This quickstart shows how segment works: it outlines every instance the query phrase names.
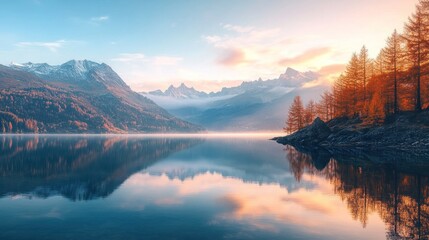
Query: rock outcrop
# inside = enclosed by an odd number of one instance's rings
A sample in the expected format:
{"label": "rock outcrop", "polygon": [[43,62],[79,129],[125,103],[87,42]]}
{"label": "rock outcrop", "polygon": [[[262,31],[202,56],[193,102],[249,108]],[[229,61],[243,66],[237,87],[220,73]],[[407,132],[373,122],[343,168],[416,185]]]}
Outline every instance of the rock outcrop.
{"label": "rock outcrop", "polygon": [[297,143],[303,146],[309,146],[316,145],[326,140],[330,136],[332,132],[330,128],[320,118],[316,118],[311,125],[308,126],[288,136],[284,137],[277,138],[276,141],[282,144],[292,144]]}
{"label": "rock outcrop", "polygon": [[351,118],[343,117],[334,119],[326,123],[318,118],[310,125],[290,135],[282,137],[274,138],[278,143],[291,145],[295,147],[310,149],[324,148],[333,151],[340,148],[346,148],[361,149],[366,151],[393,150],[412,152],[422,154],[429,154],[429,111],[421,112],[404,112],[387,118],[384,124],[375,125],[366,123],[359,118]]}

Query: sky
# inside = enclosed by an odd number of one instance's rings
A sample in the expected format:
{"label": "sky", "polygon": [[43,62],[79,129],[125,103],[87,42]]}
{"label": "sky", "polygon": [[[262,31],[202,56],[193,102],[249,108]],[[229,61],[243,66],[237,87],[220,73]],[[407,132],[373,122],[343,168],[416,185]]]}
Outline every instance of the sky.
{"label": "sky", "polygon": [[171,84],[176,86],[183,82],[199,90],[216,91],[225,86],[234,86],[244,81],[276,78],[289,67],[302,71],[318,71],[321,75],[320,84],[332,81],[343,69],[353,52],[358,51],[365,44],[371,57],[375,57],[395,28],[401,32],[408,17],[413,11],[418,0],[269,0],[184,0],[180,1],[168,0],[76,0],[72,1],[52,0],[15,0],[2,2],[0,9],[0,64],[7,65],[13,62],[45,62],[52,65],[58,65],[72,59],[81,60],[85,59],[108,64],[136,91],[147,91],[166,88]]}

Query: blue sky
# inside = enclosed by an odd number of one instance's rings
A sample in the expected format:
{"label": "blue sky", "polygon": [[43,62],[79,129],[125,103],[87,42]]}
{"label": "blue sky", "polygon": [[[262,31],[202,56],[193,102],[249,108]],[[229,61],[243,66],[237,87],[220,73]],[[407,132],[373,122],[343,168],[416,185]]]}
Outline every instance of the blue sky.
{"label": "blue sky", "polygon": [[359,1],[345,0],[303,0],[299,1],[277,0],[220,0],[216,1],[192,0],[175,1],[171,0],[146,1],[142,0],[96,0],[88,1],[32,0],[3,1],[0,10],[0,65],[12,62],[46,62],[50,64],[60,64],[71,59],[89,59],[111,65],[132,88],[139,91],[147,91],[183,82],[204,90],[217,90],[222,86],[234,85],[244,80],[275,78],[289,66],[303,71],[310,70],[323,72],[326,80],[337,74],[353,52],[358,50],[365,44],[374,58],[394,28],[402,32],[403,24],[413,11],[416,0],[363,0]]}

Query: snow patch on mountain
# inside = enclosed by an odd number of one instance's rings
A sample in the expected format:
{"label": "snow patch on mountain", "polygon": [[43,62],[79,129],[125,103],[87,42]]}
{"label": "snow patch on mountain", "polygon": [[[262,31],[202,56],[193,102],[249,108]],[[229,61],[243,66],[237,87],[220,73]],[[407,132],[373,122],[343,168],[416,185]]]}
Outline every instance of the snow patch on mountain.
{"label": "snow patch on mountain", "polygon": [[178,87],[171,86],[165,91],[158,90],[150,92],[144,95],[163,107],[173,114],[187,120],[201,125],[210,130],[221,131],[269,131],[282,130],[289,105],[296,95],[301,95],[304,100],[312,99],[317,100],[319,91],[324,88],[304,88],[303,86],[307,83],[315,81],[319,78],[318,74],[310,71],[306,72],[301,72],[288,67],[287,70],[276,79],[266,80],[259,79],[254,81],[246,81],[235,87],[224,87],[221,91],[209,93],[200,92],[183,84]]}
{"label": "snow patch on mountain", "polygon": [[244,81],[239,86],[233,87],[225,87],[220,90],[222,91],[207,93],[196,90],[192,87],[188,87],[183,83],[177,87],[170,85],[170,87],[164,91],[160,90],[151,91],[146,94],[149,98],[152,96],[159,96],[172,97],[178,99],[196,99],[209,97],[234,96],[250,91],[254,91],[257,89],[262,90],[262,89],[266,90],[270,93],[276,95],[280,93],[286,93],[291,91],[295,88],[303,86],[306,83],[316,80],[320,76],[316,73],[311,71],[301,72],[291,68],[287,68],[287,70],[276,79],[266,80],[265,81],[260,78],[254,81]]}
{"label": "snow patch on mountain", "polygon": [[102,84],[108,87],[120,86],[121,87],[129,88],[123,80],[107,65],[103,63],[102,64],[87,60],[71,60],[60,65],[50,65],[46,63],[34,63],[30,62],[21,64],[11,63],[10,67],[14,69],[32,73],[44,79],[69,83],[78,84],[82,86],[86,86],[89,84]]}
{"label": "snow patch on mountain", "polygon": [[150,95],[167,96],[182,99],[192,99],[206,97],[209,95],[207,93],[195,90],[193,87],[187,87],[183,82],[180,86],[176,87],[172,85],[166,90],[163,92],[160,90],[149,92]]}

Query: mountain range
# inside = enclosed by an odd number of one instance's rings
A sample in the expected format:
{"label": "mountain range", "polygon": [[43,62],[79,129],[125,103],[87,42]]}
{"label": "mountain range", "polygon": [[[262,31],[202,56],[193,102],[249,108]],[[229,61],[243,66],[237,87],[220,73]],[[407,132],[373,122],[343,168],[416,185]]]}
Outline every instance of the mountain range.
{"label": "mountain range", "polygon": [[305,84],[318,79],[317,72],[302,72],[289,68],[276,79],[248,81],[234,87],[224,87],[220,91],[207,93],[182,84],[177,87],[171,86],[164,91],[158,90],[147,93],[135,93],[110,66],[87,60],[72,60],[63,64],[53,66],[46,63],[28,63],[20,64],[12,63],[8,66],[0,65],[0,132],[79,133],[134,133],[157,132],[197,132],[206,130],[219,131],[278,131],[282,129],[290,103],[296,95],[300,95],[305,102],[318,97],[323,90],[323,86],[305,87]]}
{"label": "mountain range", "polygon": [[182,83],[179,87],[170,86],[166,91],[158,90],[142,94],[170,112],[174,115],[183,119],[200,125],[209,130],[216,131],[279,131],[283,128],[288,109],[293,99],[296,95],[300,95],[305,103],[312,99],[317,101],[320,94],[329,86],[324,86],[306,87],[306,83],[314,81],[319,78],[318,74],[310,71],[306,72],[301,72],[291,68],[287,68],[287,70],[276,79],[265,80],[259,79],[254,81],[244,82],[237,87],[222,88],[221,91],[208,93],[202,92],[189,87]]}
{"label": "mountain range", "polygon": [[176,87],[172,85],[166,90],[164,92],[160,90],[157,90],[149,92],[150,95],[163,96],[167,96],[182,99],[190,99],[207,97],[210,95],[204,92],[195,90],[193,87],[187,87],[183,82],[180,86]]}
{"label": "mountain range", "polygon": [[79,133],[131,133],[154,132],[193,132],[202,131],[203,128],[185,121],[178,119],[149,99],[133,91],[129,87],[110,66],[86,60],[79,61],[71,60],[61,65],[53,66],[43,63],[12,64],[8,66],[0,65],[0,132]]}
{"label": "mountain range", "polygon": [[284,87],[293,88],[300,87],[303,83],[309,82],[318,78],[318,74],[312,71],[304,72],[303,73],[291,68],[287,68],[286,72],[282,74],[276,79],[264,81],[260,78],[255,81],[244,81],[241,85],[234,87],[224,87],[221,91],[208,93],[194,89],[193,87],[189,87],[182,83],[177,87],[170,85],[169,88],[164,91],[160,90],[151,91],[147,93],[148,95],[172,97],[180,99],[191,99],[220,96],[241,94],[247,91],[257,89],[255,88],[280,87]]}

